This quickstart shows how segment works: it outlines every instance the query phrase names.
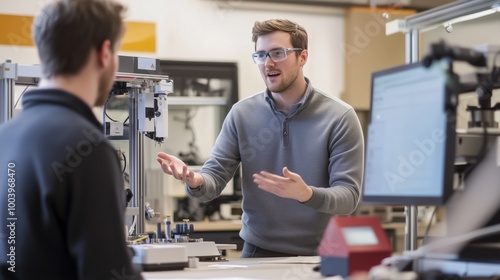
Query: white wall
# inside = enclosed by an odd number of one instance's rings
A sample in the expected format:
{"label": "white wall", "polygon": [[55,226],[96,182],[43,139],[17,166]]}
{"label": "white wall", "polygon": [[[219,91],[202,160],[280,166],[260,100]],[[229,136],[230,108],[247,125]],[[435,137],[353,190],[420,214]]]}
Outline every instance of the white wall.
{"label": "white wall", "polygon": [[[305,67],[305,73],[315,86],[329,94],[339,96],[344,84],[344,61],[341,47],[344,39],[344,29],[343,16],[338,13],[304,9],[300,10],[293,9],[288,5],[273,4],[272,9],[260,9],[248,7],[241,1],[227,1],[232,5],[224,5],[221,1],[203,0],[119,0],[129,6],[127,20],[156,22],[157,26],[157,53],[142,53],[122,52],[123,55],[134,55],[176,60],[217,61],[237,62],[239,69],[239,85],[240,99],[263,89],[264,85],[257,68],[249,57],[253,50],[251,39],[251,31],[254,21],[272,18],[287,18],[298,22],[308,30],[310,55],[309,60]],[[425,33],[425,40],[431,43],[444,38],[448,43],[466,46],[473,46],[487,43],[500,45],[500,37],[496,35],[500,29],[500,13],[469,22],[456,24],[452,33],[446,33],[442,27]],[[21,0],[13,1],[1,0],[0,5],[0,14],[36,15],[42,6],[51,0]],[[35,64],[39,61],[34,47],[0,46],[0,62],[9,59],[21,64]]]}
{"label": "white wall", "polygon": [[[123,55],[134,55],[176,60],[237,62],[239,69],[239,87],[240,97],[246,97],[265,88],[257,68],[253,63],[250,56],[254,49],[251,39],[251,31],[254,21],[272,18],[287,18],[295,21],[304,26],[310,35],[309,42],[310,56],[305,68],[305,75],[310,78],[313,85],[331,95],[339,96],[343,88],[343,55],[340,49],[344,35],[343,17],[337,13],[311,12],[300,12],[288,11],[287,5],[275,5],[274,11],[253,10],[244,8],[239,1],[232,1],[234,6],[220,5],[218,1],[198,0],[119,0],[129,6],[127,20],[155,22],[157,26],[157,53],[142,53],[122,52]],[[11,1],[1,0],[0,5],[0,14],[35,15],[48,0],[23,0]],[[0,62],[9,59],[21,64],[35,64],[39,61],[34,47],[22,47],[0,46]]]}

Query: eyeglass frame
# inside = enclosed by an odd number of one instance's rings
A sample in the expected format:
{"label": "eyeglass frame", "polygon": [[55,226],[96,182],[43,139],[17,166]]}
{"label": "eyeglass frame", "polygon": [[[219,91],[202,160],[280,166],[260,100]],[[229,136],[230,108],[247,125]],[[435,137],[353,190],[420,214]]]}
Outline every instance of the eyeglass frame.
{"label": "eyeglass frame", "polygon": [[[259,65],[264,64],[268,56],[272,61],[276,63],[279,62],[286,60],[288,56],[288,52],[291,51],[300,51],[305,50],[302,48],[279,48],[269,51],[260,51],[252,53],[252,58],[255,64]],[[270,53],[278,50],[284,51],[285,55],[284,59],[277,61],[274,60],[270,55]],[[265,54],[264,59],[263,61],[259,63],[254,56],[257,54]]]}

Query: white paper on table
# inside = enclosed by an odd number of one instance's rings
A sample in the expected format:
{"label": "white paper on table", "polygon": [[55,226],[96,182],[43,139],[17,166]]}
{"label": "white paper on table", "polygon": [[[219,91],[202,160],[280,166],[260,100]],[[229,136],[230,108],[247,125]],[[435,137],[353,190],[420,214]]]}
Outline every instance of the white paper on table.
{"label": "white paper on table", "polygon": [[298,257],[291,257],[275,259],[264,260],[260,260],[259,263],[282,264],[318,264],[322,261],[320,256],[307,256],[299,257],[301,256]]}

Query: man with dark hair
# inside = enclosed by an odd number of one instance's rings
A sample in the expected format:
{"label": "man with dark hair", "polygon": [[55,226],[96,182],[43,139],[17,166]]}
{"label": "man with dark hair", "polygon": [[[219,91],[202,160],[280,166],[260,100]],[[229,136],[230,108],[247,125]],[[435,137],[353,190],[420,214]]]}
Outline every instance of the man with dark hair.
{"label": "man with dark hair", "polygon": [[112,87],[118,62],[117,54],[125,29],[123,18],[125,7],[115,2],[103,0],[58,0],[47,4],[34,21],[33,34],[39,54],[43,76],[37,88],[26,93],[23,97],[23,112],[0,127],[1,166],[0,175],[0,188],[0,217],[3,224],[0,228],[0,279],[142,279],[140,272],[133,267],[131,259],[132,255],[126,244],[124,219],[125,203],[120,163],[114,148],[104,137],[101,125],[92,112],[91,107],[104,104]]}
{"label": "man with dark hair", "polygon": [[209,160],[205,163],[200,173],[193,172],[179,158],[163,153],[158,153],[158,160],[164,172],[186,183],[188,194],[205,202],[218,196],[241,163],[242,175],[242,228],[239,235],[245,240],[242,257],[270,257],[308,255],[315,255],[324,230],[331,216],[339,214],[344,215],[354,211],[359,201],[363,170],[363,157],[364,143],[360,123],[353,108],[337,98],[326,94],[313,87],[310,81],[303,75],[303,68],[308,58],[308,39],[306,30],[296,23],[288,20],[275,19],[255,23],[252,31],[252,39],[255,44],[255,52],[251,55],[258,67],[266,86],[266,90],[237,102],[228,113]]}

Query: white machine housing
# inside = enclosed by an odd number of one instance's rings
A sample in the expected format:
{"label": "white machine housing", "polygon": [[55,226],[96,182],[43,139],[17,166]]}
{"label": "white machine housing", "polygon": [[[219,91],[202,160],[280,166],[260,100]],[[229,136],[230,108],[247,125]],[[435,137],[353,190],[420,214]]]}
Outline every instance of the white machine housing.
{"label": "white machine housing", "polygon": [[161,244],[155,245],[145,244],[143,245],[131,245],[131,247],[134,251],[135,255],[133,258],[133,262],[142,266],[143,270],[147,271],[156,270],[181,270],[188,266],[188,259],[187,250],[185,246],[169,244]]}

